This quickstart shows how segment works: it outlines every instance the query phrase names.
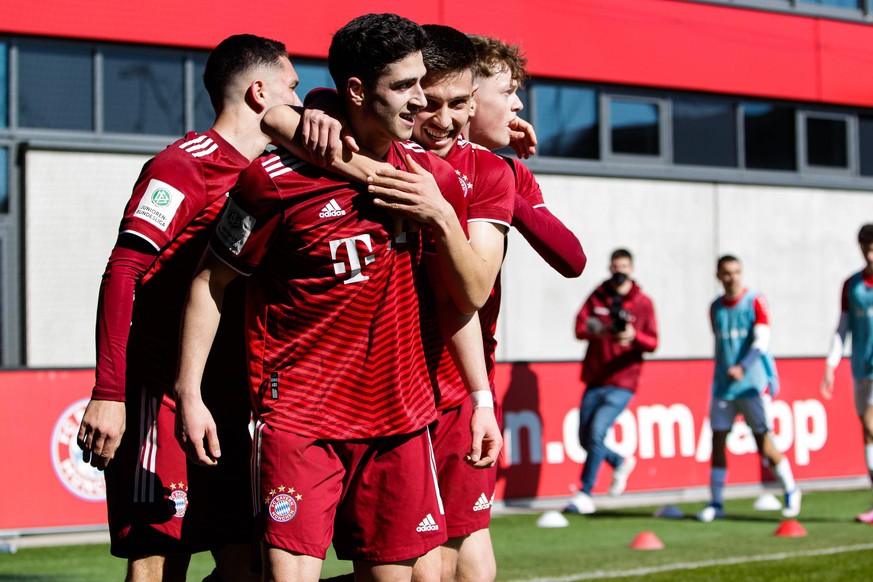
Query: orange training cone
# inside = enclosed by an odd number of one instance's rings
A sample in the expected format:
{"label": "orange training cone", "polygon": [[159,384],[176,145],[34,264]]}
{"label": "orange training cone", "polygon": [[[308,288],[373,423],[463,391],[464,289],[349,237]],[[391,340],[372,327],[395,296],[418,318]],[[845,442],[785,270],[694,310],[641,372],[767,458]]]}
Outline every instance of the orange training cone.
{"label": "orange training cone", "polygon": [[650,531],[643,531],[635,537],[629,546],[630,549],[643,550],[659,550],[664,548],[664,545],[654,533]]}
{"label": "orange training cone", "polygon": [[775,536],[794,537],[802,537],[808,535],[806,530],[796,519],[788,519],[782,521],[774,533]]}

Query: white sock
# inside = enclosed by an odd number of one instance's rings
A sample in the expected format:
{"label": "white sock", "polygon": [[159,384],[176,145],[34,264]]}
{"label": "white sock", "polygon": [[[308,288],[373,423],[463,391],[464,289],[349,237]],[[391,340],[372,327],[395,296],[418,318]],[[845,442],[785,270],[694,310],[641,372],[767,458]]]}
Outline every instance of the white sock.
{"label": "white sock", "polygon": [[711,467],[711,483],[712,505],[720,508],[723,507],[723,494],[726,481],[727,469],[723,467]]}
{"label": "white sock", "polygon": [[873,444],[866,444],[864,448],[865,452],[866,465],[872,482],[873,480]]}
{"label": "white sock", "polygon": [[786,492],[794,492],[796,488],[796,485],[788,459],[783,456],[782,460],[773,468],[774,473]]}

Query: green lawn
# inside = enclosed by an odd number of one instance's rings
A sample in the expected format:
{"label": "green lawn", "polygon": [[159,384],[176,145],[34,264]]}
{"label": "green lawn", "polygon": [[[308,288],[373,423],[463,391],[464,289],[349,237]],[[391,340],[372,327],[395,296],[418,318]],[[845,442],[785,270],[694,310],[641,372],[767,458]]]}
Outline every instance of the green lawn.
{"label": "green lawn", "polygon": [[[592,516],[569,516],[570,526],[562,529],[539,529],[535,524],[538,514],[495,517],[492,528],[500,580],[524,580],[536,578],[561,578],[565,581],[599,577],[627,580],[635,577],[615,577],[636,570],[649,581],[701,580],[768,580],[866,580],[873,569],[873,526],[852,522],[854,514],[869,507],[870,491],[807,493],[800,521],[810,535],[796,539],[772,535],[782,519],[777,512],[755,512],[750,499],[727,502],[728,519],[702,524],[690,518],[674,520],[652,518],[654,507],[632,508],[601,512]],[[77,546],[19,550],[16,554],[0,555],[0,581],[14,580],[23,582],[123,580],[124,562],[109,556],[105,545]],[[666,545],[661,551],[628,550],[628,543],[641,531],[653,531]],[[212,568],[208,554],[193,558],[188,580],[199,582]],[[324,565],[324,577],[350,571],[350,564],[330,558]],[[699,567],[699,562],[722,561],[733,558],[739,563]],[[679,505],[690,517],[701,505]],[[847,552],[843,549],[866,545],[871,547]],[[778,555],[789,555],[787,559],[759,559]],[[759,561],[746,561],[757,556]]]}

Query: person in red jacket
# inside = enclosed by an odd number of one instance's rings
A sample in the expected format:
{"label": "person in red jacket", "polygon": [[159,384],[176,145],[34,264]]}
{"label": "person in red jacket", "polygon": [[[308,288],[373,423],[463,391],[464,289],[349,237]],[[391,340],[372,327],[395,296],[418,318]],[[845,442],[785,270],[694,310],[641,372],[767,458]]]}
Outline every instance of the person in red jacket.
{"label": "person in red jacket", "polygon": [[633,261],[631,253],[625,249],[617,249],[612,253],[610,267],[612,277],[600,285],[585,302],[576,319],[576,338],[589,341],[582,372],[582,379],[586,386],[580,407],[579,439],[587,454],[581,477],[582,489],[574,495],[565,511],[582,514],[594,513],[596,509],[591,494],[599,468],[604,460],[614,468],[610,494],[619,495],[623,492],[629,475],[636,465],[636,459],[632,456],[624,458],[604,445],[604,441],[607,431],[628,404],[637,388],[643,361],[643,352],[653,352],[657,346],[657,326],[652,302],[641,290],[632,277]]}

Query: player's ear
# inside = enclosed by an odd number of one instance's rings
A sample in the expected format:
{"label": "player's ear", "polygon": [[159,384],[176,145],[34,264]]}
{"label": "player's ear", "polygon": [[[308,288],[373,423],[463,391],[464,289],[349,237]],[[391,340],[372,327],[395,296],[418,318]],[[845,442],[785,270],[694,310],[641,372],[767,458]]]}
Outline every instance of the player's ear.
{"label": "player's ear", "polygon": [[260,113],[266,109],[267,103],[266,87],[264,82],[260,80],[254,80],[249,86],[246,91],[246,101],[249,106],[258,113]]}
{"label": "player's ear", "polygon": [[469,117],[474,117],[476,113],[476,109],[477,103],[476,94],[479,88],[478,84],[474,84],[471,94],[471,102],[469,114]]}
{"label": "player's ear", "polygon": [[350,77],[347,82],[346,88],[347,96],[351,103],[360,107],[364,100],[364,96],[365,90],[362,81],[356,77]]}

